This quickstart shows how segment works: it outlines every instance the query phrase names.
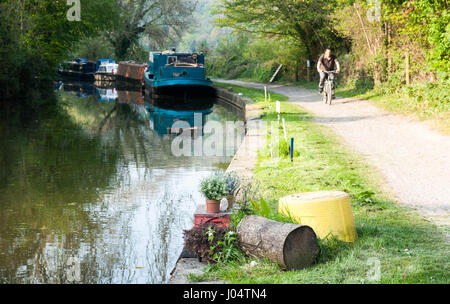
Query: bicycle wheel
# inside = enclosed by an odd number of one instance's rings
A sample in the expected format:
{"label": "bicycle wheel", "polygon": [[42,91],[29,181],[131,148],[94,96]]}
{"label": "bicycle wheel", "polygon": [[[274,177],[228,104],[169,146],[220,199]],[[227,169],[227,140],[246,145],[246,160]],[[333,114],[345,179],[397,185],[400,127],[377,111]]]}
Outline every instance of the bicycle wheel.
{"label": "bicycle wheel", "polygon": [[332,99],[331,84],[328,80],[327,87],[327,103],[331,106]]}

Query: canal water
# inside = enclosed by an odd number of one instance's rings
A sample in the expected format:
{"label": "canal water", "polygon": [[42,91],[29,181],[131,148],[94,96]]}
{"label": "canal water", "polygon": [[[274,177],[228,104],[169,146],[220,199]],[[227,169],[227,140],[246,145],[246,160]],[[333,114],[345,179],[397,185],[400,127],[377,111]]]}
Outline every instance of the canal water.
{"label": "canal water", "polygon": [[[173,106],[166,109],[160,104],[144,98],[140,92],[113,88],[99,88],[87,83],[59,83],[57,93],[61,109],[55,112],[54,117],[29,128],[2,126],[0,130],[0,163],[2,169],[0,173],[0,283],[166,283],[183,247],[183,230],[192,228],[194,208],[205,201],[197,189],[200,179],[213,171],[226,168],[233,156],[174,156],[171,149],[174,136],[167,134],[169,123],[179,120],[189,121],[194,113],[201,114],[203,122],[216,121],[222,123],[239,120],[235,114],[211,100],[188,100],[181,110]],[[237,150],[237,144],[230,149]]]}

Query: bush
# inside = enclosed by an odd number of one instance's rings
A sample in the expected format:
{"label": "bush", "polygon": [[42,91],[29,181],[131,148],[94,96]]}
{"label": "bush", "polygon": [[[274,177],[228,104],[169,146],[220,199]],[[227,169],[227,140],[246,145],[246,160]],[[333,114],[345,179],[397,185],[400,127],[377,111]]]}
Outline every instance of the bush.
{"label": "bush", "polygon": [[226,184],[223,178],[217,175],[218,174],[213,174],[201,180],[200,185],[200,192],[209,200],[220,200],[225,196],[227,195],[227,191]]}

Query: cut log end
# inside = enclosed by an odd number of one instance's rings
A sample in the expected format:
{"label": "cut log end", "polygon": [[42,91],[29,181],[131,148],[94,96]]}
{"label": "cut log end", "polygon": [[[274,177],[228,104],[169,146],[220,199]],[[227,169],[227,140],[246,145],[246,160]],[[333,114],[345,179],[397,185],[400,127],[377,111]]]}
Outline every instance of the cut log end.
{"label": "cut log end", "polygon": [[290,232],[286,238],[283,248],[284,261],[287,269],[302,269],[307,267],[311,265],[315,262],[316,258],[320,252],[320,248],[317,242],[316,236],[312,228],[308,226],[299,226],[298,228]]}

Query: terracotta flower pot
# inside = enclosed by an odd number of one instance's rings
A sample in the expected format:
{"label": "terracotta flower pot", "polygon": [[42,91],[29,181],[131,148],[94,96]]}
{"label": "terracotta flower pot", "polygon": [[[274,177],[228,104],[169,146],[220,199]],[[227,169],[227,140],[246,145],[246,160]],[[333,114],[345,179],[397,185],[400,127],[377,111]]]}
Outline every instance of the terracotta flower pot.
{"label": "terracotta flower pot", "polygon": [[206,200],[206,208],[208,213],[216,213],[220,212],[220,200]]}
{"label": "terracotta flower pot", "polygon": [[228,209],[232,209],[233,206],[235,202],[235,196],[233,195],[230,195],[226,196],[226,198],[228,202]]}

